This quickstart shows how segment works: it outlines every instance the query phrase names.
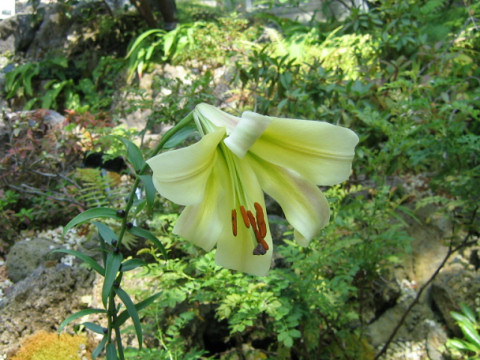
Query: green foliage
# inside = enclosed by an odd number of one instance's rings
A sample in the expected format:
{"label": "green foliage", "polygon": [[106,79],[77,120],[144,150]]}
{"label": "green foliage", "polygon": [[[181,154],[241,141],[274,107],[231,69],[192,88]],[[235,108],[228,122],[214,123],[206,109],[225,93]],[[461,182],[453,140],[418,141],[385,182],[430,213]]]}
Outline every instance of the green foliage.
{"label": "green foliage", "polygon": [[[108,107],[112,101],[107,96],[112,94],[112,90],[115,86],[113,80],[117,75],[123,65],[117,60],[113,60],[103,57],[92,73],[92,78],[86,78],[82,76],[83,69],[76,67],[81,66],[87,66],[86,63],[71,61],[65,57],[55,57],[35,62],[31,62],[20,65],[6,74],[5,91],[7,99],[13,99],[23,105],[24,109],[28,110],[38,107],[63,111],[64,109],[85,111],[90,110],[97,111]],[[102,101],[98,101],[98,92],[103,93]]]}
{"label": "green foliage", "polygon": [[478,319],[480,313],[476,315],[466,304],[461,304],[462,313],[456,312],[451,312],[451,316],[455,319],[457,324],[460,328],[464,336],[464,339],[449,339],[446,344],[447,348],[460,353],[454,354],[454,358],[460,358],[465,359],[476,360],[480,359],[480,337],[479,333],[480,329],[480,323]]}

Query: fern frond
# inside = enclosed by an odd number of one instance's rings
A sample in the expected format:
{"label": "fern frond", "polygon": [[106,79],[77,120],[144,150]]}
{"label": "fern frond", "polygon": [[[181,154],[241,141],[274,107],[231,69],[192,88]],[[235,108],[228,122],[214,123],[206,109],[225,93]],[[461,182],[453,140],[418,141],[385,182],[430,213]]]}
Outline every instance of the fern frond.
{"label": "fern frond", "polygon": [[447,4],[447,0],[429,0],[422,6],[420,10],[423,15],[429,15],[435,13],[439,11]]}
{"label": "fern frond", "polygon": [[120,180],[118,174],[106,172],[100,169],[93,168],[78,168],[75,173],[75,177],[80,186],[80,193],[77,197],[78,200],[84,203],[89,207],[106,206],[114,206],[123,201],[123,196],[122,189],[119,185]]}

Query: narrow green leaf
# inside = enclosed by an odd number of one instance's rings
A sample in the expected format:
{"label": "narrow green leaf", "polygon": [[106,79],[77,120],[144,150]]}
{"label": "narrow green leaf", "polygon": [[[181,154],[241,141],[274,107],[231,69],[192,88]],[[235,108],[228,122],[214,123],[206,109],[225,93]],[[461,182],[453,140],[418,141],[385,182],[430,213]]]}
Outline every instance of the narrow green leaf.
{"label": "narrow green leaf", "polygon": [[154,203],[156,194],[156,190],[153,184],[152,177],[151,175],[141,175],[140,177],[144,185],[147,202],[147,206],[150,212],[153,207]]}
{"label": "narrow green leaf", "polygon": [[119,140],[126,146],[127,150],[127,159],[133,166],[136,173],[140,172],[140,171],[145,165],[145,161],[142,153],[138,146],[129,140],[122,137],[115,137]]}
{"label": "narrow green leaf", "polygon": [[117,354],[115,346],[113,343],[109,343],[106,348],[106,356],[107,360],[116,360],[117,358]]}
{"label": "narrow green leaf", "polygon": [[133,204],[134,210],[135,211],[131,212],[131,215],[134,216],[138,215],[143,209],[147,203],[146,199],[144,198],[138,200],[134,200]]}
{"label": "narrow green leaf", "polygon": [[463,323],[459,323],[459,325],[466,338],[471,342],[478,348],[476,349],[480,349],[480,336],[477,331],[471,323],[461,322]]}
{"label": "narrow green leaf", "polygon": [[89,308],[77,312],[67,317],[61,324],[58,330],[58,333],[61,333],[65,326],[66,326],[72,321],[91,314],[104,313],[106,313],[106,310],[102,309]]}
{"label": "narrow green leaf", "polygon": [[459,323],[469,323],[470,321],[469,317],[468,317],[463,314],[456,312],[453,311],[450,313],[453,318]]}
{"label": "narrow green leaf", "polygon": [[142,347],[142,329],[139,318],[137,310],[134,304],[127,293],[123,289],[119,288],[114,288],[115,291],[125,305],[127,311],[133,322],[139,345],[140,350]]}
{"label": "narrow green leaf", "polygon": [[118,241],[116,240],[118,240],[116,235],[110,227],[102,223],[93,221],[92,224],[96,226],[100,235],[106,243],[111,244],[112,244],[112,240]]}
{"label": "narrow green leaf", "polygon": [[[159,292],[136,304],[135,303],[135,308],[137,312],[145,308],[154,302],[161,294],[160,292]],[[125,323],[129,316],[129,313],[126,311],[122,311],[119,315],[116,320],[116,325],[119,327]]]}
{"label": "narrow green leaf", "polygon": [[126,58],[130,57],[132,54],[144,39],[155,33],[162,34],[166,33],[165,30],[161,29],[152,29],[143,33],[135,39],[134,43],[133,43],[125,57]]}
{"label": "narrow green leaf", "polygon": [[185,141],[190,135],[197,131],[197,126],[193,123],[191,123],[186,126],[182,128],[178,131],[172,136],[166,142],[163,147],[165,149],[173,148]]}
{"label": "narrow green leaf", "polygon": [[81,325],[83,325],[88,329],[94,332],[99,334],[104,335],[104,328],[101,326],[97,324],[90,322],[86,322]]}
{"label": "narrow green leaf", "polygon": [[92,258],[78,251],[67,249],[56,249],[50,252],[53,252],[51,253],[57,252],[69,254],[75,256],[89,265],[96,271],[101,275],[104,276],[105,272],[104,268],[99,264]]}
{"label": "narrow green leaf", "polygon": [[471,323],[476,323],[476,318],[475,314],[466,304],[462,303],[461,305],[461,309],[463,313],[468,318]]}
{"label": "narrow green leaf", "polygon": [[77,225],[84,223],[92,219],[97,218],[108,218],[119,219],[121,218],[117,215],[117,211],[114,209],[102,207],[92,208],[85,211],[81,213],[74,218],[64,227],[63,234],[64,234],[69,230]]}
{"label": "narrow green leaf", "polygon": [[119,252],[118,254],[113,253],[109,253],[107,257],[105,271],[105,277],[102,290],[102,301],[105,307],[107,306],[107,300],[109,296],[116,277],[119,270],[122,260],[122,256]]}
{"label": "narrow green leaf", "polygon": [[453,347],[459,350],[468,351],[470,350],[468,346],[466,345],[465,345],[464,341],[457,339],[449,339],[446,344],[447,344],[448,347]]}
{"label": "narrow green leaf", "polygon": [[124,272],[132,270],[138,267],[143,266],[147,263],[146,262],[140,259],[128,259],[122,263],[121,270],[122,271]]}
{"label": "narrow green leaf", "polygon": [[106,334],[102,339],[101,341],[95,349],[93,350],[92,355],[92,359],[95,360],[102,351],[103,350],[108,339],[108,337]]}
{"label": "narrow green leaf", "polygon": [[153,242],[156,247],[161,251],[165,259],[167,258],[167,255],[165,247],[163,245],[154,234],[149,231],[142,228],[136,227],[134,227],[129,230],[130,234],[137,236],[145,238]]}

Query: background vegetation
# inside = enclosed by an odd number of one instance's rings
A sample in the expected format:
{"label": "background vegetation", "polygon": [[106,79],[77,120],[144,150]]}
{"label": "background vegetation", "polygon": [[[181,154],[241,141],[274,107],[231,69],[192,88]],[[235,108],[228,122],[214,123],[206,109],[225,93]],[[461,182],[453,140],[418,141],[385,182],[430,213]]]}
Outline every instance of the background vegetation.
{"label": "background vegetation", "polygon": [[[477,211],[480,198],[480,18],[480,4],[474,1],[425,0],[369,1],[369,12],[352,7],[346,19],[329,18],[304,24],[259,12],[246,14],[179,2],[180,23],[176,30],[147,29],[140,19],[125,14],[98,20],[99,37],[106,45],[114,32],[117,46],[112,53],[110,45],[96,48],[93,62],[84,60],[92,55],[47,54],[44,58],[23,62],[6,74],[4,95],[13,109],[50,108],[66,115],[68,123],[63,129],[48,132],[38,111],[6,121],[10,136],[5,152],[0,155],[0,251],[6,252],[22,229],[38,229],[65,224],[65,213],[74,214],[100,204],[123,207],[120,182],[131,184],[131,179],[105,179],[97,172],[78,168],[85,151],[104,151],[113,157],[123,153],[123,146],[104,135],[118,134],[136,142],[145,153],[149,150],[145,137],[179,121],[200,101],[221,105],[236,113],[251,109],[274,116],[322,120],[348,127],[359,133],[360,139],[351,180],[326,191],[332,210],[331,224],[305,249],[291,242],[291,230],[272,205],[273,225],[282,234],[277,241],[274,267],[267,278],[255,278],[216,267],[213,253],[206,254],[170,233],[180,209],[157,197],[151,212],[139,201],[134,213],[136,223],[149,228],[165,246],[169,258],[165,260],[158,248],[144,244],[126,250],[147,260],[140,277],[148,277],[148,284],[132,291],[140,299],[161,290],[161,296],[142,313],[146,350],[127,349],[127,359],[195,359],[199,357],[297,359],[371,359],[376,352],[365,340],[365,326],[372,318],[370,312],[382,312],[381,292],[395,265],[410,248],[405,218],[412,219],[415,209],[431,204],[452,224],[451,244],[458,245],[466,237],[479,237]],[[120,117],[141,109],[151,109],[145,128],[135,131],[118,125]],[[189,70],[183,79],[159,75],[158,69],[168,64]],[[150,94],[140,85],[149,75],[153,80]],[[86,10],[81,16],[87,24],[96,15]],[[125,25],[126,29],[121,35],[111,30]],[[476,348],[459,349],[472,355]]]}

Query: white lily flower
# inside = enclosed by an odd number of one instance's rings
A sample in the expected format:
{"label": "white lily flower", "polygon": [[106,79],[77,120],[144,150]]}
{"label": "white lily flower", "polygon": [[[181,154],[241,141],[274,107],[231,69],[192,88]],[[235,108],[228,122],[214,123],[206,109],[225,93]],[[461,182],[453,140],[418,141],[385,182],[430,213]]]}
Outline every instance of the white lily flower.
{"label": "white lily flower", "polygon": [[241,118],[233,116],[207,104],[199,104],[194,111],[194,118],[202,137],[200,141],[190,146],[160,154],[146,161],[153,171],[153,183],[160,194],[174,202],[186,206],[172,231],[208,251],[217,245],[216,262],[220,266],[256,275],[266,275],[271,265],[272,243],[265,206],[263,190],[276,200],[284,211],[286,218],[295,230],[294,237],[299,244],[307,246],[311,240],[329,221],[329,204],[317,185],[333,185],[346,180],[349,176],[358,136],[349,129],[323,122],[270,117],[244,111]]}

